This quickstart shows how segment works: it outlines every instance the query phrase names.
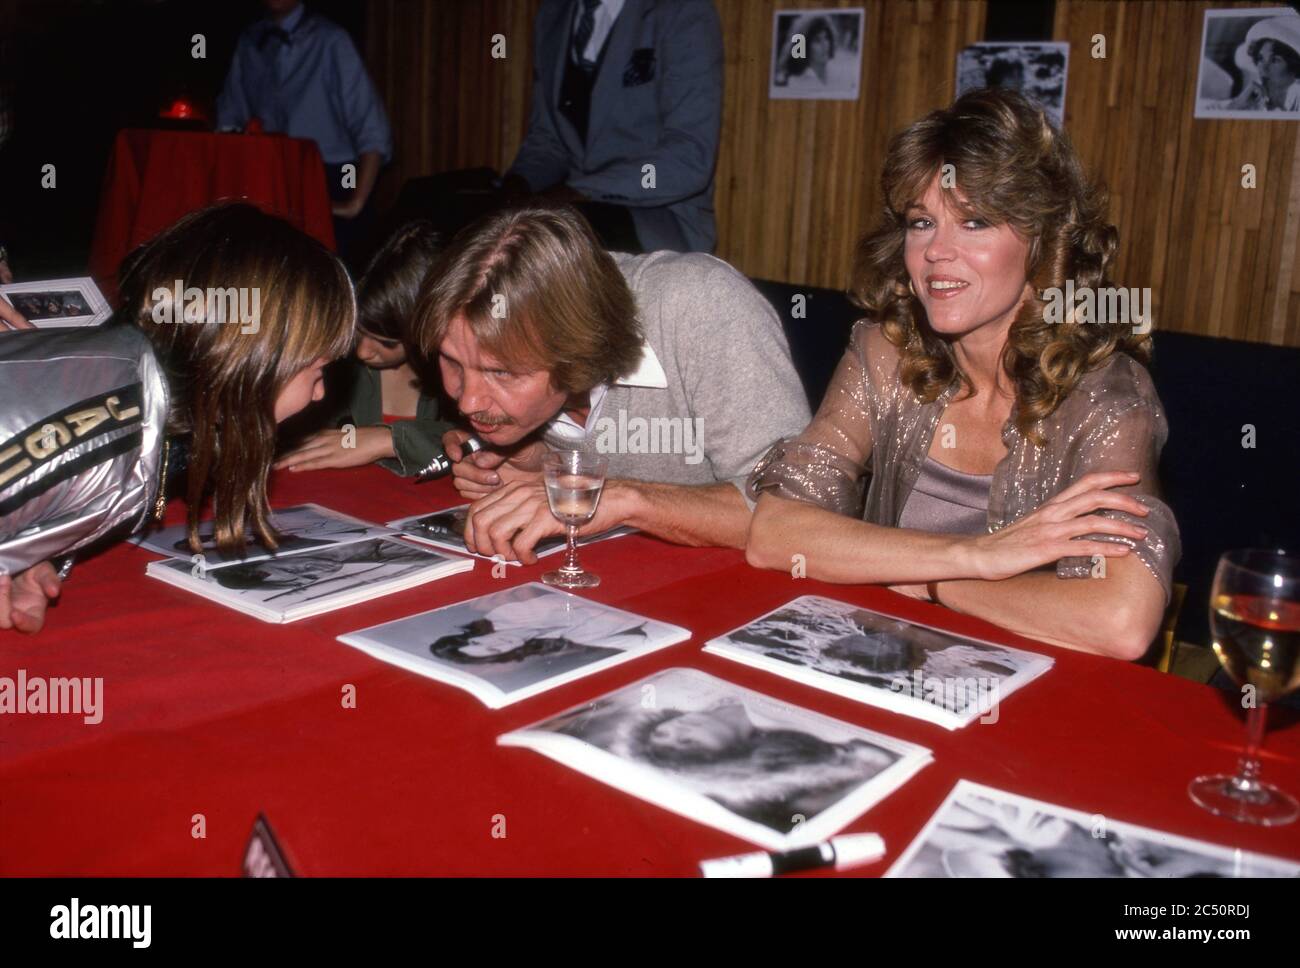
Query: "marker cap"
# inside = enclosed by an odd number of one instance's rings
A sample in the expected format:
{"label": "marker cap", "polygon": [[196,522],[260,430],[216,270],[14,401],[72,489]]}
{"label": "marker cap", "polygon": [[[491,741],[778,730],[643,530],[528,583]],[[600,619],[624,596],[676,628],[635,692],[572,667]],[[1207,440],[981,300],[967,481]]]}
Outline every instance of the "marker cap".
{"label": "marker cap", "polygon": [[840,870],[873,862],[884,855],[885,847],[883,839],[876,833],[862,833],[837,836],[831,842],[835,852],[835,869]]}

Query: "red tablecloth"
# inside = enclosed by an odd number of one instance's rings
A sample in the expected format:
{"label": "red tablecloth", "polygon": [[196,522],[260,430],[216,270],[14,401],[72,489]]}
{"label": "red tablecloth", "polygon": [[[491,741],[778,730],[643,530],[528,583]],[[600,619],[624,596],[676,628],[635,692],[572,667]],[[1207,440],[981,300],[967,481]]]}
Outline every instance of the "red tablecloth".
{"label": "red tablecloth", "polygon": [[[994,626],[876,588],[833,586],[748,567],[739,551],[679,548],[639,534],[584,548],[583,561],[605,579],[590,597],[692,629],[690,641],[498,711],[488,710],[466,693],[371,659],[333,639],[341,633],[536,578],[545,566],[514,568],[501,580],[481,561],[475,571],[283,627],[260,622],[144,576],[149,553],[122,545],[78,566],[44,632],[35,639],[0,633],[0,675],[104,677],[104,719],[93,726],[72,715],[6,715],[0,723],[0,874],[236,874],[255,815],[265,813],[301,874],[693,874],[700,859],[750,849],[740,841],[625,795],[527,750],[496,747],[495,737],[672,665],[694,667],[791,702],[932,748],[936,761],[847,829],[882,833],[889,855],[860,873],[879,874],[898,856],[960,777],[1093,813],[1248,849],[1300,859],[1300,824],[1270,830],[1244,826],[1205,814],[1186,798],[1186,784],[1197,773],[1233,769],[1243,736],[1242,714],[1221,692],[1152,670],[1027,642]],[[1054,670],[1003,702],[997,724],[973,724],[956,732],[829,695],[701,652],[704,642],[804,592],[829,595],[993,640],[1039,649],[1057,658]],[[276,476],[273,503],[317,502],[379,522],[456,502],[449,484],[415,485],[377,468]],[[1295,714],[1275,710],[1264,756],[1264,775],[1296,791],[1300,786],[1300,732]],[[346,684],[356,686],[357,708],[342,707]],[[206,838],[191,836],[197,813],[204,815]],[[505,817],[505,838],[492,836],[497,817]]]}
{"label": "red tablecloth", "polygon": [[221,134],[191,131],[128,129],[118,132],[105,178],[91,254],[91,272],[111,302],[115,299],[117,269],[127,253],[185,214],[224,199],[244,198],[283,218],[332,249],[335,245],[331,208],[321,156],[314,142],[272,134]]}

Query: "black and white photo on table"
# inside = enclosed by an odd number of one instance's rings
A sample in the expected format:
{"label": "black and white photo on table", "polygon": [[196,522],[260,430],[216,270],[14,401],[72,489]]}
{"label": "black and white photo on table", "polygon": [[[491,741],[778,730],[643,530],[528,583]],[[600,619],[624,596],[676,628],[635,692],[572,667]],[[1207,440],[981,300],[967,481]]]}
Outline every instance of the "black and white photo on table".
{"label": "black and white photo on table", "polygon": [[[246,548],[241,555],[227,554],[217,550],[211,521],[200,522],[199,529],[203,567],[211,567],[233,561],[251,562],[273,557],[282,557],[366,539],[382,537],[393,533],[392,529],[367,522],[317,504],[308,503],[282,508],[272,509],[271,524],[281,541],[274,552],[263,546],[254,534],[250,523],[246,528]],[[177,524],[142,534],[133,541],[146,550],[169,557],[191,559],[194,554],[189,547],[186,524]]]}
{"label": "black and white photo on table", "polygon": [[270,622],[287,622],[376,597],[473,568],[472,560],[448,555],[394,538],[377,538],[332,545],[292,555],[266,557],[205,567],[182,558],[150,562],[145,573]]}
{"label": "black and white photo on table", "polygon": [[465,689],[494,709],[628,660],[688,639],[690,631],[533,582],[339,636],[341,641],[409,670]]}
{"label": "black and white photo on table", "polygon": [[996,721],[999,702],[1052,667],[1053,661],[1045,656],[928,627],[821,596],[802,596],[706,644],[706,651],[863,702],[928,720],[953,730],[976,720]]}
{"label": "black and white photo on table", "polygon": [[931,760],[929,750],[783,702],[692,669],[671,668],[559,715],[500,737],[501,745],[528,747],[599,780],[685,816],[776,850],[814,843],[833,834],[905,782]]}
{"label": "black and white photo on table", "polygon": [[890,877],[1070,878],[1300,877],[1300,863],[1251,853],[1125,823],[1098,812],[1078,811],[963,780],[957,783],[934,815],[886,874]]}
{"label": "black and white photo on table", "polygon": [[[463,554],[471,554],[487,560],[494,560],[493,556],[470,552],[464,538],[469,505],[465,504],[439,511],[401,518],[388,522],[388,527],[400,532],[410,539]],[[551,536],[539,540],[532,551],[538,558],[563,551],[568,544],[565,536]],[[621,526],[600,533],[579,537],[576,544],[582,546],[633,533],[637,530],[628,526]],[[518,561],[506,561],[511,565],[519,565]]]}

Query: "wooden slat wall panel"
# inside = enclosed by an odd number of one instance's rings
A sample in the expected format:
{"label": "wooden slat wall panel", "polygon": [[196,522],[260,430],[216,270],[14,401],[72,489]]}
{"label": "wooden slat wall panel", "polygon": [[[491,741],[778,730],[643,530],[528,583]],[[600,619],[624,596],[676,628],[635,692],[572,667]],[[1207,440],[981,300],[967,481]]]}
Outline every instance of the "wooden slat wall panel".
{"label": "wooden slat wall panel", "polygon": [[[367,63],[386,105],[394,131],[396,158],[381,187],[379,201],[391,202],[406,179],[436,172],[483,165],[503,170],[513,158],[526,126],[531,86],[531,30],[539,0],[375,0],[367,5]],[[506,57],[491,57],[493,35],[506,37]]]}
{"label": "wooden slat wall panel", "polygon": [[[1116,276],[1119,285],[1151,287],[1157,328],[1295,346],[1300,344],[1296,307],[1300,300],[1300,272],[1295,241],[1300,218],[1300,171],[1297,167],[1297,123],[1289,121],[1196,120],[1192,115],[1205,9],[1279,6],[1254,2],[1133,0],[1124,4],[1100,0],[1057,0],[1054,37],[1071,43],[1066,128],[1087,164],[1109,184],[1112,197],[1111,215],[1122,233]],[[1241,167],[1249,162],[1257,167],[1257,188],[1243,189]],[[1106,59],[1089,56],[1095,33],[1106,36]]]}
{"label": "wooden slat wall panel", "polygon": [[[1054,38],[1072,43],[1065,126],[1086,161],[1109,185],[1122,243],[1114,277],[1119,285],[1151,287],[1158,328],[1300,346],[1300,164],[1296,122],[1208,121],[1191,117],[1204,9],[1271,5],[1213,0],[1057,0]],[[724,30],[726,91],[715,200],[719,230],[718,254],[750,275],[834,287],[846,285],[854,243],[880,208],[879,171],[889,137],[902,126],[952,99],[956,51],[982,38],[987,5],[981,0],[826,0],[807,7],[866,6],[862,95],[858,102],[769,101],[767,92],[774,11],[792,0],[715,0]],[[531,89],[531,28],[539,0],[376,0],[368,5],[368,62],[393,120],[398,159],[381,184],[379,201],[390,202],[406,178],[483,164],[502,171],[512,161],[526,127]],[[1241,189],[1241,164],[1256,164],[1258,188]],[[507,58],[491,59],[491,36],[506,36]],[[1107,58],[1090,58],[1093,37],[1106,35]]]}
{"label": "wooden slat wall panel", "polygon": [[[727,45],[724,126],[715,199],[719,222],[719,255],[751,275],[837,287],[846,285],[854,242],[879,209],[879,170],[889,136],[903,124],[951,99],[957,50],[983,36],[985,4],[955,0],[868,3],[864,33],[862,97],[856,102],[770,101],[767,95],[774,11],[790,5],[782,0],[717,0]],[[841,0],[817,6],[855,7],[855,0]]]}

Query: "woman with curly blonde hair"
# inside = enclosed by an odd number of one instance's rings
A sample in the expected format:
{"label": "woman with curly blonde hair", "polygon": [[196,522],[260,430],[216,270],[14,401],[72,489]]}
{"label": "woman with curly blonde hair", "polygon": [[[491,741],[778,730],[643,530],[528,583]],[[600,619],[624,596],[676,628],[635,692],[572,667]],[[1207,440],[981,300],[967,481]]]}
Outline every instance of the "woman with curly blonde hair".
{"label": "woman with curly blonde hair", "polygon": [[[746,557],[755,566],[784,569],[803,554],[808,576],[829,582],[885,584],[1055,644],[1130,659],[1142,656],[1159,628],[1180,546],[1176,522],[1160,495],[1155,472],[1168,427],[1148,372],[1150,338],[1126,321],[1095,323],[1066,306],[1064,323],[1049,323],[1043,310],[1073,281],[1076,293],[1106,289],[1118,233],[1106,220],[1106,192],[1088,179],[1071,145],[1028,100],[1013,91],[974,91],[902,130],[890,144],[883,174],[884,217],[858,246],[852,292],[864,312],[813,423],[798,437],[779,441],[755,468],[748,485],[756,504]],[[862,480],[868,469],[872,475],[863,505]]]}

